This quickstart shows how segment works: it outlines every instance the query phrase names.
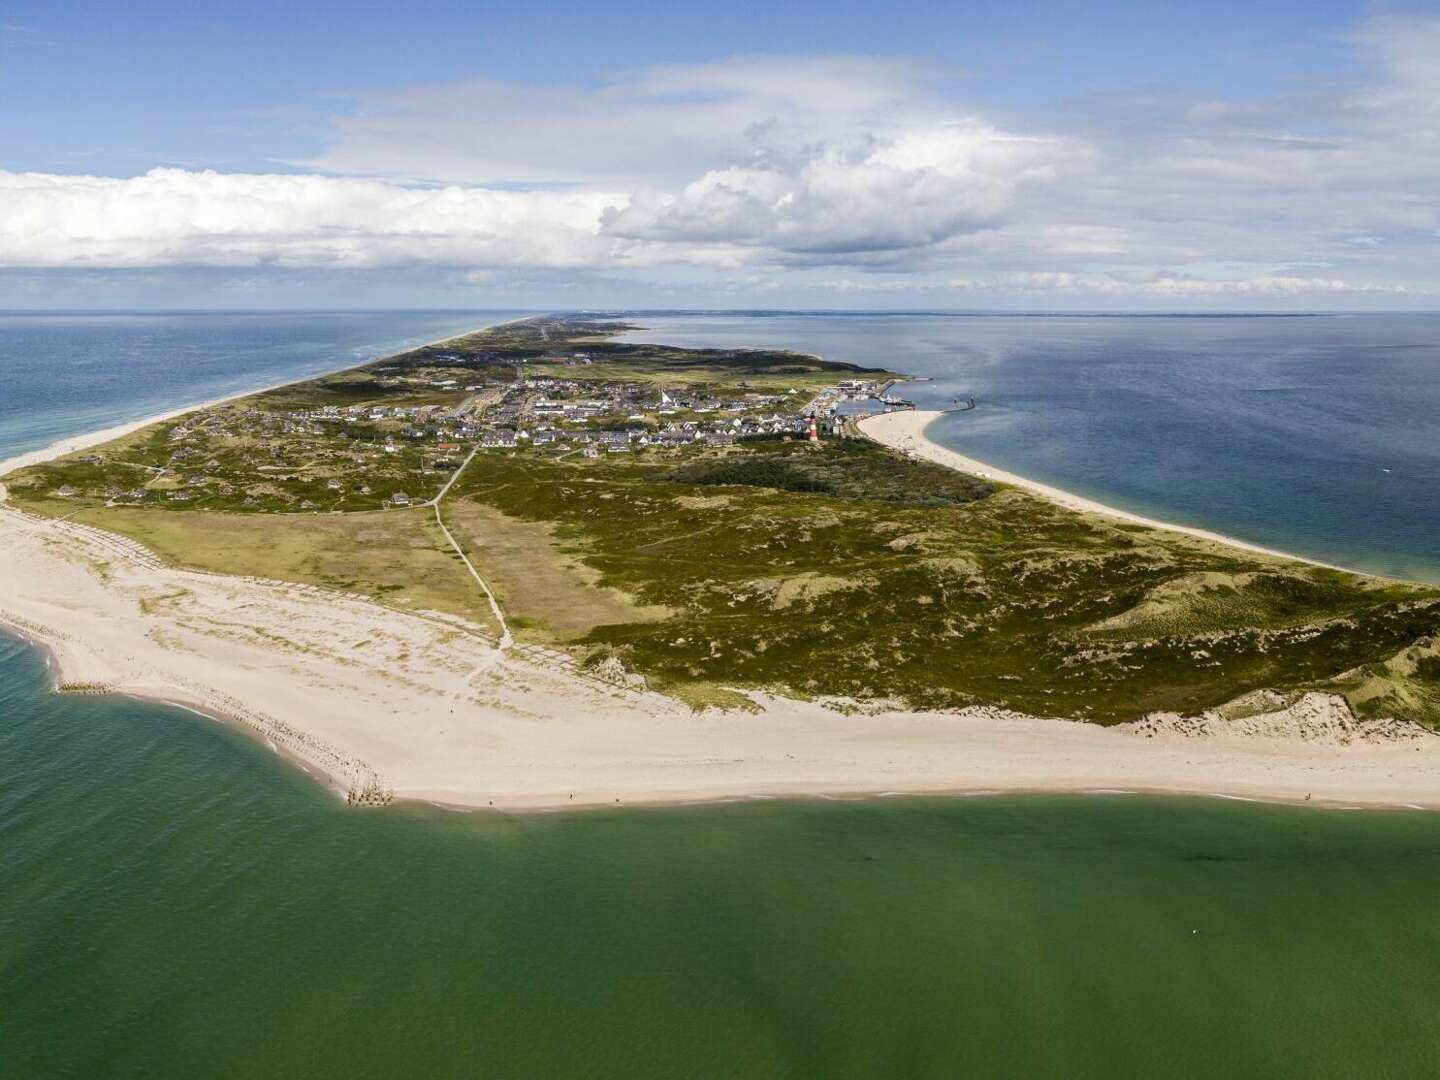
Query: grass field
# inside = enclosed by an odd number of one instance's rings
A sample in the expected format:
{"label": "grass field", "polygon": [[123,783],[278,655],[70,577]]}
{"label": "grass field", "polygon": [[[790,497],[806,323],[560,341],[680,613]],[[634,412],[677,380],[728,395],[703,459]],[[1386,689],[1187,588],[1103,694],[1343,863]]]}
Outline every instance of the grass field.
{"label": "grass field", "polygon": [[474,500],[458,500],[447,504],[445,515],[447,525],[495,594],[513,631],[519,638],[554,644],[574,641],[605,625],[651,622],[670,614],[663,606],[643,606],[622,590],[599,585],[601,574],[555,540],[555,526],[512,516]]}
{"label": "grass field", "polygon": [[431,610],[462,616],[492,633],[499,633],[488,606],[459,559],[435,529],[428,508],[338,515],[238,515],[100,508],[71,513],[71,519],[133,537],[173,565],[219,573],[262,577],[366,594],[390,606],[412,611]]}

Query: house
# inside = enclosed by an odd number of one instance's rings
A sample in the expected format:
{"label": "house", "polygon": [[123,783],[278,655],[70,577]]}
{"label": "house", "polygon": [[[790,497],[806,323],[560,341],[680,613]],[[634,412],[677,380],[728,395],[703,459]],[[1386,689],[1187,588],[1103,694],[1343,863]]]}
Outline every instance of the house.
{"label": "house", "polygon": [[392,505],[399,507],[410,506],[411,500],[407,493],[397,492],[389,500]]}

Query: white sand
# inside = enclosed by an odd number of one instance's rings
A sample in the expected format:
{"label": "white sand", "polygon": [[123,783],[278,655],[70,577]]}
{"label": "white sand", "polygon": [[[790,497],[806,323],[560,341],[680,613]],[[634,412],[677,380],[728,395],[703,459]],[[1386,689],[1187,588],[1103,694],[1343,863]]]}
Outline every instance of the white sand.
{"label": "white sand", "polygon": [[168,569],[72,525],[0,509],[0,621],[53,650],[61,678],[189,705],[238,720],[349,789],[374,778],[398,796],[510,809],[778,795],[1009,790],[1151,789],[1349,803],[1440,805],[1440,738],[1367,747],[1263,738],[1158,738],[983,709],[956,713],[843,714],[809,704],[767,698],[765,713],[692,713],[668,699],[581,680],[555,665],[501,653],[450,624],[300,588]]}
{"label": "white sand", "polygon": [[758,797],[1002,791],[1171,791],[1346,805],[1440,806],[1440,739],[1428,737],[1370,745],[1338,746],[1335,703],[1318,696],[1280,718],[1289,738],[1144,734],[977,708],[958,713],[841,713],[813,704],[763,697],[764,713],[693,713],[667,698],[580,679],[556,662],[500,652],[450,619],[430,619],[308,589],[165,568],[136,545],[69,522],[39,519],[0,505],[0,622],[53,651],[59,678],[178,703],[242,723],[286,753],[332,778],[341,792],[375,784],[400,796],[466,806],[527,809]]}
{"label": "white sand", "polygon": [[902,410],[864,418],[857,424],[863,433],[882,444],[957,470],[1028,490],[1069,509],[1179,533],[1260,554],[1335,569],[1343,569],[1319,561],[1264,547],[1201,528],[1165,522],[1106,505],[1073,493],[1007,471],[941,446],[926,437],[925,431],[943,412],[922,410]]}

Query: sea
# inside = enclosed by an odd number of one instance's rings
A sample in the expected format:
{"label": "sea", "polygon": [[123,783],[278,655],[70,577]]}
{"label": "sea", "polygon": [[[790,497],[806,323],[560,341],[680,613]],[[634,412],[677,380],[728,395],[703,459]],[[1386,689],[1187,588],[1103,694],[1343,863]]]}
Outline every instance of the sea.
{"label": "sea", "polygon": [[713,313],[629,312],[621,316],[640,328],[625,338],[695,347],[783,347],[926,378],[894,390],[923,409],[949,409],[974,397],[976,408],[943,416],[927,433],[936,442],[1000,468],[1162,521],[1195,526],[1355,570],[1440,583],[1440,314],[1265,316],[1087,316],[746,312]]}
{"label": "sea", "polygon": [[[0,1077],[640,1078],[1049,1077],[1429,1077],[1440,1072],[1440,816],[1407,810],[1354,810],[1128,794],[739,802],[708,806],[504,816],[417,806],[354,811],[248,736],[182,709],[116,697],[55,696],[43,654],[0,636]],[[1381,460],[1406,485],[1434,460],[1435,347],[1440,321],[1418,317],[1231,321],[644,313],[645,332],[699,344],[782,344],[934,377],[903,391],[927,402],[974,394],[978,406],[940,434],[979,457],[1154,514],[1239,533],[1245,523],[1202,497],[1236,434],[1271,447],[1269,501],[1285,528],[1253,539],[1424,576],[1440,557],[1416,529],[1435,504],[1411,506],[1364,471]],[[151,412],[314,373],[511,316],[512,312],[0,315],[0,457]],[[1311,533],[1280,478],[1289,476],[1335,507],[1406,508],[1397,528]],[[1149,454],[1120,453],[1126,436],[1148,441]],[[1242,415],[1243,386],[1269,397]]]}

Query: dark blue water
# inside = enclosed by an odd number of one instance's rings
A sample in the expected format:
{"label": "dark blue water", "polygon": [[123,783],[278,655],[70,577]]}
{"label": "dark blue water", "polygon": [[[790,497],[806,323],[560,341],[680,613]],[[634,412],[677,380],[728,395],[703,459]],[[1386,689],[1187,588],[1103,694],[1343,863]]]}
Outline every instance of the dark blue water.
{"label": "dark blue water", "polygon": [[61,438],[116,425],[202,401],[343,368],[446,336],[521,316],[513,311],[432,311],[428,312],[0,314],[0,458],[45,446]]}
{"label": "dark blue water", "polygon": [[1117,506],[1362,570],[1440,582],[1440,315],[1203,318],[782,314],[630,315],[646,329],[630,338],[696,346],[784,346],[935,379],[903,391],[923,407],[947,407],[955,396],[979,398],[977,410],[945,417],[929,430],[932,438],[960,452]]}

